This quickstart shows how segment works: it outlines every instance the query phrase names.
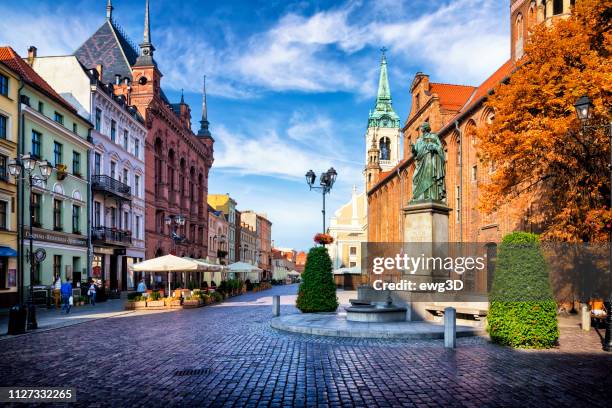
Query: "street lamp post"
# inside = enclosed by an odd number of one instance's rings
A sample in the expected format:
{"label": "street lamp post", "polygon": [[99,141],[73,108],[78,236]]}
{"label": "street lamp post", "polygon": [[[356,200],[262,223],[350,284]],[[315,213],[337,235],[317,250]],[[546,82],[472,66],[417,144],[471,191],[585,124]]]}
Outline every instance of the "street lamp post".
{"label": "street lamp post", "polygon": [[172,239],[173,244],[172,251],[176,256],[176,244],[183,241],[184,237],[177,233],[177,229],[185,224],[185,217],[181,215],[175,216],[169,216],[165,218],[165,224],[171,228],[170,235]]}
{"label": "street lamp post", "polygon": [[322,208],[323,224],[323,233],[327,232],[325,226],[326,216],[326,210],[325,195],[330,193],[337,176],[336,170],[332,166],[327,172],[323,172],[320,176],[320,181],[319,186],[314,186],[316,179],[316,175],[313,170],[309,170],[305,175],[307,183],[309,186],[310,190],[320,190],[322,194],[323,204]]}
{"label": "street lamp post", "polygon": [[[593,104],[589,97],[585,95],[578,99],[574,106],[575,106],[577,116],[581,123],[583,129],[597,129],[608,128],[610,136],[610,163],[608,166],[610,173],[610,207],[612,210],[612,122],[606,125],[589,124],[593,111]],[[603,350],[610,352],[612,349],[612,232],[611,230],[609,244],[609,284],[608,288],[609,292],[607,301],[605,301],[605,305],[607,312],[605,328],[605,335],[603,343]]]}
{"label": "street lamp post", "polygon": [[[46,160],[40,161],[28,154],[12,160],[8,165],[9,173],[19,180],[27,180],[29,188],[29,212],[30,218],[28,239],[29,239],[30,286],[29,290],[28,311],[28,329],[32,330],[38,328],[36,317],[36,311],[33,300],[34,270],[34,263],[36,262],[33,249],[33,237],[34,211],[35,205],[34,201],[33,186],[37,181],[46,181],[52,172],[52,167]],[[38,167],[40,175],[35,175],[34,170]],[[17,227],[23,228],[25,223],[22,221],[21,225]]]}

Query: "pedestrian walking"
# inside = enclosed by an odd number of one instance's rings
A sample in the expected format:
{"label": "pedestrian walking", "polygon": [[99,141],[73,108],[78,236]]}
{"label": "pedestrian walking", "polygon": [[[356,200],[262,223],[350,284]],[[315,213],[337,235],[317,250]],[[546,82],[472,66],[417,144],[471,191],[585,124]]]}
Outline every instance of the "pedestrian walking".
{"label": "pedestrian walking", "polygon": [[62,302],[63,304],[62,309],[66,308],[66,314],[68,314],[69,313],[73,302],[72,295],[72,288],[71,279],[67,278],[66,282],[61,285],[61,290]]}
{"label": "pedestrian walking", "polygon": [[143,294],[147,291],[147,287],[145,283],[144,278],[141,278],[141,279],[137,287],[137,292]]}
{"label": "pedestrian walking", "polygon": [[88,291],[88,295],[90,298],[90,303],[93,305],[91,306],[95,306],[96,296],[96,286],[93,280],[93,279],[90,278],[89,284],[90,284]]}
{"label": "pedestrian walking", "polygon": [[61,298],[61,288],[62,284],[61,280],[61,276],[58,274],[56,276],[52,286],[53,290],[53,296],[55,307],[56,309],[60,309],[61,305],[60,306]]}

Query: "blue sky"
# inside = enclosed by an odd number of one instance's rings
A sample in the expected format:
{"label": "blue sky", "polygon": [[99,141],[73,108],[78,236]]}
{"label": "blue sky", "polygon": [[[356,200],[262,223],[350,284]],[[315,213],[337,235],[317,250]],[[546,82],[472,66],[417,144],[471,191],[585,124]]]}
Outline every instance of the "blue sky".
{"label": "blue sky", "polygon": [[[338,171],[338,180],[328,200],[328,215],[349,199],[352,186],[363,189],[362,172],[365,151],[364,138],[368,112],[374,104],[381,46],[387,47],[390,80],[395,109],[404,121],[409,112],[409,87],[415,73],[421,71],[429,74],[432,81],[476,85],[480,83],[509,57],[509,0],[428,0],[316,1],[250,0],[236,1],[150,0],[152,31],[156,59],[164,76],[162,86],[172,101],[178,101],[182,88],[191,107],[196,131],[200,114],[202,75],[207,74],[209,118],[215,140],[215,160],[209,182],[210,193],[230,193],[238,202],[240,209],[253,209],[267,213],[273,224],[273,237],[276,245],[307,249],[314,233],[321,229],[320,195],[308,191],[303,175],[310,167],[318,173],[333,165]],[[0,3],[0,43],[12,45],[23,57],[29,45],[37,46],[39,55],[62,55],[71,53],[104,22],[106,0],[17,1],[9,0]],[[114,0],[114,19],[136,44],[142,39],[144,0]]]}

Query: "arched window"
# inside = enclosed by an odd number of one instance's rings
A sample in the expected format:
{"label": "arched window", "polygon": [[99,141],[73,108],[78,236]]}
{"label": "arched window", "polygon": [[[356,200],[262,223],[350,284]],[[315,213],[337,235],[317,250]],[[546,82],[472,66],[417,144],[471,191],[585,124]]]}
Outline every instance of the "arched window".
{"label": "arched window", "polygon": [[174,176],[175,172],[175,157],[174,150],[170,149],[168,153],[168,164],[167,169],[168,167],[167,175],[169,190],[169,191],[173,191],[175,190],[175,186],[174,182],[175,178]]}
{"label": "arched window", "polygon": [[390,155],[391,151],[390,140],[388,137],[384,137],[379,140],[380,159],[383,160],[390,160]]}
{"label": "arched window", "polygon": [[162,175],[163,151],[163,144],[159,136],[155,141],[154,147],[155,155],[155,179],[156,193],[160,193],[157,190],[162,183],[163,182]]}
{"label": "arched window", "polygon": [[553,15],[556,15],[563,14],[563,6],[564,0],[553,0]]}
{"label": "arched window", "polygon": [[515,26],[515,55],[516,59],[521,58],[523,54],[524,34],[524,24],[523,15],[519,13],[516,19]]}
{"label": "arched window", "polygon": [[180,194],[181,197],[185,195],[186,193],[185,185],[186,179],[186,171],[185,167],[186,167],[185,159],[181,157],[180,166],[180,173],[179,178],[180,176],[180,181],[179,186],[180,186],[179,190]]}

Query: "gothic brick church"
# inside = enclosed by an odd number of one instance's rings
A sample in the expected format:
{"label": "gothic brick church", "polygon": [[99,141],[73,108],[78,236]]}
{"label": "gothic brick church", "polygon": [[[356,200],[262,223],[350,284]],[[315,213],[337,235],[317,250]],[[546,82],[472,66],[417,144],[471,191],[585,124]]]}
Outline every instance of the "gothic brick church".
{"label": "gothic brick church", "polygon": [[427,74],[419,72],[415,76],[410,88],[412,96],[411,110],[401,132],[403,136],[403,156],[392,168],[382,159],[381,154],[388,154],[383,136],[372,139],[372,135],[382,135],[381,128],[369,128],[366,148],[368,153],[365,172],[368,201],[368,242],[402,242],[404,237],[403,210],[411,199],[414,162],[409,147],[419,136],[419,126],[424,122],[429,122],[433,132],[438,133],[446,152],[446,178],[447,204],[451,209],[449,224],[449,241],[454,242],[499,242],[504,235],[515,230],[532,231],[535,227],[526,222],[525,214],[531,210],[529,204],[519,206],[511,201],[492,214],[485,214],[478,209],[480,186],[488,180],[491,169],[483,167],[478,158],[478,144],[475,134],[477,129],[494,119],[495,113],[485,106],[486,99],[495,86],[512,75],[518,61],[523,55],[523,45],[531,27],[540,23],[550,24],[554,19],[569,15],[575,0],[511,0],[511,58],[501,66],[479,86],[467,86],[432,82]]}

